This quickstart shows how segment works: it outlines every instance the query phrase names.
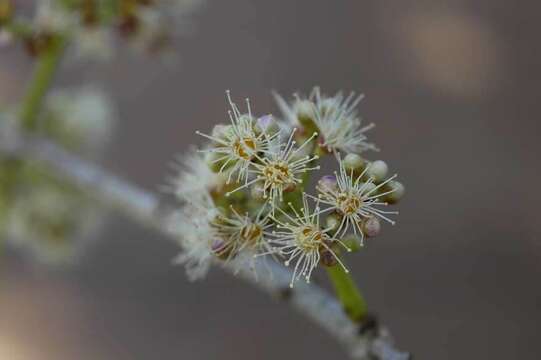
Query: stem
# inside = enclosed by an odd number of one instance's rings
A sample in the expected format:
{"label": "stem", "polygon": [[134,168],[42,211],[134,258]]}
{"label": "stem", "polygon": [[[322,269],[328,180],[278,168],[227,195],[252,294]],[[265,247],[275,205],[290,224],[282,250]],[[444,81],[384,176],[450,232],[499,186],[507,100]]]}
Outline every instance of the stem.
{"label": "stem", "polygon": [[[20,133],[15,129],[0,127],[0,154],[39,162],[49,167],[59,177],[69,181],[104,205],[116,209],[126,215],[137,223],[152,227],[176,241],[183,234],[172,233],[170,228],[171,210],[166,207],[155,194],[144,190],[111,174],[97,166],[66,152],[48,141]],[[277,263],[269,262],[268,267],[258,262],[258,281],[253,275],[250,269],[244,268],[239,271],[234,264],[222,264],[221,268],[232,274],[236,274],[247,282],[271,295],[282,299],[302,313],[350,351],[352,359],[363,360],[411,360],[409,354],[398,351],[394,346],[387,330],[381,326],[376,334],[360,333],[360,325],[345,314],[340,303],[317,285],[300,282],[292,289],[288,288],[292,273]],[[361,315],[366,307],[351,278],[340,269],[330,268],[329,273],[336,274],[336,284],[342,284],[348,299],[355,299],[353,308]]]}
{"label": "stem", "polygon": [[327,272],[337,295],[345,311],[352,321],[357,322],[362,322],[367,314],[367,304],[352,277],[349,273],[346,273],[342,266],[338,264],[327,268]]}
{"label": "stem", "polygon": [[60,36],[55,36],[52,40],[49,48],[39,55],[30,84],[25,97],[22,103],[20,114],[22,125],[25,129],[30,130],[35,129],[37,122],[37,117],[41,108],[45,95],[52,82],[56,70],[60,62],[66,43],[65,39]]}

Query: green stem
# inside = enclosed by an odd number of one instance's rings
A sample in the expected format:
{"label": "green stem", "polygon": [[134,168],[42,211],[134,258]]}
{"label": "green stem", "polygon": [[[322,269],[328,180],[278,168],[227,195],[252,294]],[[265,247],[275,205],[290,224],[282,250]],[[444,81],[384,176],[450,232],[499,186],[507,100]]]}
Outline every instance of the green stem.
{"label": "green stem", "polygon": [[325,268],[334,287],[336,293],[344,309],[344,310],[351,319],[356,322],[362,322],[367,314],[367,305],[355,282],[349,273],[347,273],[340,264]]}
{"label": "green stem", "polygon": [[34,130],[37,124],[37,118],[43,102],[46,93],[52,82],[56,70],[60,62],[65,46],[65,38],[57,36],[52,39],[51,45],[44,53],[40,54],[35,67],[32,79],[21,107],[20,113],[20,117],[23,127],[28,130]]}

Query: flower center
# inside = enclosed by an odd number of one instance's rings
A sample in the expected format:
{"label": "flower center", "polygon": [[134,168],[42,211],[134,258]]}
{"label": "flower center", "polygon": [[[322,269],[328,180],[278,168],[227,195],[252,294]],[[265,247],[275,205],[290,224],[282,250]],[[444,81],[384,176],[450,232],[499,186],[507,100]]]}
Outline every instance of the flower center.
{"label": "flower center", "polygon": [[298,247],[305,251],[313,251],[318,250],[324,238],[324,234],[317,228],[313,226],[303,226],[296,234],[295,239]]}
{"label": "flower center", "polygon": [[252,223],[252,224],[245,225],[241,230],[240,235],[243,240],[250,245],[256,245],[260,239],[263,233],[261,226]]}
{"label": "flower center", "polygon": [[232,144],[233,151],[237,156],[246,160],[250,160],[253,156],[253,153],[256,152],[257,144],[254,138],[247,137],[243,139],[238,139]]}
{"label": "flower center", "polygon": [[362,199],[358,195],[354,194],[340,193],[337,197],[337,205],[341,212],[345,215],[351,215],[355,213],[362,207],[363,203]]}
{"label": "flower center", "polygon": [[268,164],[263,170],[263,174],[265,177],[267,182],[273,185],[284,185],[294,183],[294,181],[291,172],[287,163],[283,161],[275,161]]}

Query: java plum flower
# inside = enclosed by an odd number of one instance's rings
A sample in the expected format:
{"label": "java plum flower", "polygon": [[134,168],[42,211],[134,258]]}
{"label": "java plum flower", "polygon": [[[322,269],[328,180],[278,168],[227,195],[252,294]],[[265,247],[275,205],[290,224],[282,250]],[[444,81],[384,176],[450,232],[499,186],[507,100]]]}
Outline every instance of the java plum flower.
{"label": "java plum flower", "polygon": [[226,91],[227,97],[231,109],[228,113],[230,120],[230,125],[219,125],[215,127],[212,135],[208,135],[197,131],[198,134],[212,141],[210,146],[202,151],[214,155],[213,164],[218,164],[220,173],[228,172],[227,184],[232,181],[232,177],[236,174],[236,181],[248,180],[248,173],[251,165],[258,154],[267,154],[271,149],[271,145],[278,135],[277,133],[271,134],[261,130],[257,125],[257,119],[252,114],[249,99],[246,100],[247,109],[247,113],[241,113],[238,107],[231,99],[229,91]]}
{"label": "java plum flower", "polygon": [[320,209],[317,203],[313,211],[311,211],[308,203],[308,198],[304,193],[303,198],[303,206],[299,211],[289,204],[292,214],[278,208],[284,220],[274,216],[273,218],[277,225],[277,230],[273,232],[274,238],[271,242],[274,247],[276,252],[285,258],[285,265],[289,266],[294,263],[294,269],[290,284],[290,288],[302,275],[308,283],[314,269],[318,266],[322,257],[322,253],[328,253],[343,267],[346,272],[348,271],[332,248],[333,244],[336,243],[348,249],[339,239],[333,237],[329,234],[330,228],[322,228],[320,225]]}
{"label": "java plum flower", "polygon": [[332,152],[344,151],[350,153],[360,153],[367,150],[377,150],[375,145],[368,142],[365,132],[373,128],[374,124],[363,125],[356,108],[363,97],[362,95],[356,96],[354,92],[345,97],[341,91],[332,96],[326,96],[321,93],[319,87],[314,87],[309,96],[305,97],[296,94],[294,100],[289,103],[279,95],[275,93],[275,99],[286,120],[295,126],[300,126],[310,129],[314,128],[320,133],[319,144],[323,149]]}
{"label": "java plum flower", "polygon": [[394,225],[394,221],[387,217],[388,214],[397,214],[397,211],[385,211],[378,208],[381,206],[386,206],[387,202],[380,200],[394,190],[385,191],[381,192],[385,185],[394,179],[396,174],[381,183],[374,184],[374,178],[365,176],[370,169],[370,165],[366,167],[362,173],[358,175],[354,175],[353,171],[348,172],[345,168],[344,161],[339,159],[340,174],[335,172],[336,182],[336,187],[318,185],[319,194],[318,198],[322,204],[329,206],[322,212],[335,211],[341,217],[341,221],[336,231],[336,236],[343,236],[347,231],[351,227],[355,233],[363,237],[364,233],[363,228],[363,221],[374,216],[382,219]]}

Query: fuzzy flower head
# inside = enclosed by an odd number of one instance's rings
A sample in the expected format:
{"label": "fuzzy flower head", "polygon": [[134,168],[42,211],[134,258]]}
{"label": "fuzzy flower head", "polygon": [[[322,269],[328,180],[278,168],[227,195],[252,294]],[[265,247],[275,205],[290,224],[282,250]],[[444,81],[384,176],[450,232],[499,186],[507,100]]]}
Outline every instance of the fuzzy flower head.
{"label": "fuzzy flower head", "polygon": [[58,90],[53,91],[47,98],[45,111],[47,132],[53,139],[73,151],[78,151],[86,154],[100,152],[111,137],[116,119],[114,108],[108,95],[96,87],[85,87],[80,89]]}
{"label": "fuzzy flower head", "polygon": [[176,174],[168,180],[168,184],[165,190],[172,193],[181,201],[185,203],[191,203],[204,204],[209,198],[213,198],[225,192],[226,186],[226,175],[212,171],[202,153],[195,150],[190,150],[186,156],[179,159],[173,166]]}
{"label": "fuzzy flower head", "polygon": [[248,180],[248,171],[251,164],[259,153],[263,154],[268,153],[271,147],[271,142],[278,136],[277,134],[271,135],[261,129],[257,124],[257,120],[252,116],[250,104],[248,98],[246,101],[248,113],[242,114],[236,104],[232,102],[229,91],[226,92],[231,109],[228,113],[230,118],[230,125],[219,125],[215,127],[212,136],[199,132],[196,133],[212,141],[211,148],[202,151],[215,155],[212,164],[219,164],[218,172],[223,173],[226,171],[229,173],[227,182],[230,183],[234,174],[238,175],[236,181]]}
{"label": "fuzzy flower head", "polygon": [[303,126],[304,128],[311,129],[315,128],[320,134],[318,142],[322,149],[332,152],[344,151],[350,153],[360,153],[367,150],[377,150],[374,144],[367,142],[366,132],[374,127],[374,123],[363,126],[356,108],[363,97],[362,95],[356,96],[353,91],[346,97],[340,92],[333,96],[322,95],[319,88],[315,87],[307,99],[296,94],[293,102],[289,103],[276,93],[275,98],[283,114],[291,124]]}
{"label": "fuzzy flower head", "polygon": [[345,267],[331,247],[335,242],[349,250],[341,241],[329,235],[330,228],[322,228],[320,225],[320,210],[318,202],[312,212],[310,210],[307,196],[303,194],[303,208],[298,212],[290,203],[289,205],[293,215],[278,208],[285,220],[273,217],[277,225],[277,230],[273,232],[274,238],[272,243],[275,248],[275,251],[286,258],[284,265],[289,266],[294,262],[294,269],[290,284],[290,288],[302,275],[309,283],[312,272],[319,264],[323,254],[329,254],[348,272]]}
{"label": "fuzzy flower head", "polygon": [[283,202],[283,196],[284,192],[294,190],[298,185],[303,183],[302,175],[309,171],[320,169],[320,166],[316,166],[310,167],[310,163],[319,158],[317,155],[298,156],[303,153],[303,149],[317,136],[317,133],[303,143],[300,147],[296,147],[296,142],[293,138],[296,130],[294,128],[286,144],[268,152],[266,157],[262,157],[255,155],[258,162],[251,163],[255,169],[250,169],[249,172],[255,174],[255,178],[227,194],[227,196],[236,191],[242,189],[258,182],[263,183],[263,198],[268,200],[271,204],[273,209],[278,202]]}
{"label": "fuzzy flower head", "polygon": [[169,224],[169,231],[178,236],[180,245],[184,251],[174,259],[174,263],[184,265],[189,279],[193,281],[204,278],[209,271],[212,261],[215,257],[213,247],[220,241],[220,237],[215,228],[211,225],[212,221],[218,215],[218,211],[209,201],[206,207],[200,204],[189,204],[174,214],[171,218]]}
{"label": "fuzzy flower head", "polygon": [[41,179],[39,182],[34,181],[32,185],[16,196],[10,207],[6,227],[8,238],[15,247],[25,250],[35,259],[46,264],[60,264],[72,262],[80,255],[82,249],[91,237],[100,227],[102,220],[96,209],[90,206],[82,195],[72,191],[68,191],[65,184],[57,184]]}
{"label": "fuzzy flower head", "polygon": [[354,233],[360,235],[362,240],[364,234],[363,229],[363,222],[373,217],[380,218],[394,225],[394,221],[387,217],[388,214],[397,214],[397,211],[385,211],[377,208],[388,204],[380,199],[394,191],[392,190],[381,192],[382,188],[396,177],[395,175],[378,184],[374,184],[374,178],[364,176],[369,172],[370,164],[358,176],[354,176],[353,171],[349,172],[345,169],[343,160],[339,158],[340,174],[335,172],[336,186],[330,186],[323,184],[318,185],[318,189],[320,193],[319,200],[324,204],[329,206],[324,211],[335,211],[341,217],[341,221],[336,232],[336,236],[343,236],[351,226]]}
{"label": "fuzzy flower head", "polygon": [[253,270],[255,270],[255,260],[257,254],[263,254],[272,253],[273,249],[269,244],[269,233],[268,229],[273,226],[264,206],[261,209],[255,216],[251,216],[247,211],[245,214],[240,214],[235,210],[233,206],[230,206],[230,215],[221,215],[217,217],[212,221],[212,225],[220,236],[221,240],[215,244],[213,249],[217,257],[226,260],[230,260],[238,256],[243,253],[248,253],[251,260],[250,264]]}

